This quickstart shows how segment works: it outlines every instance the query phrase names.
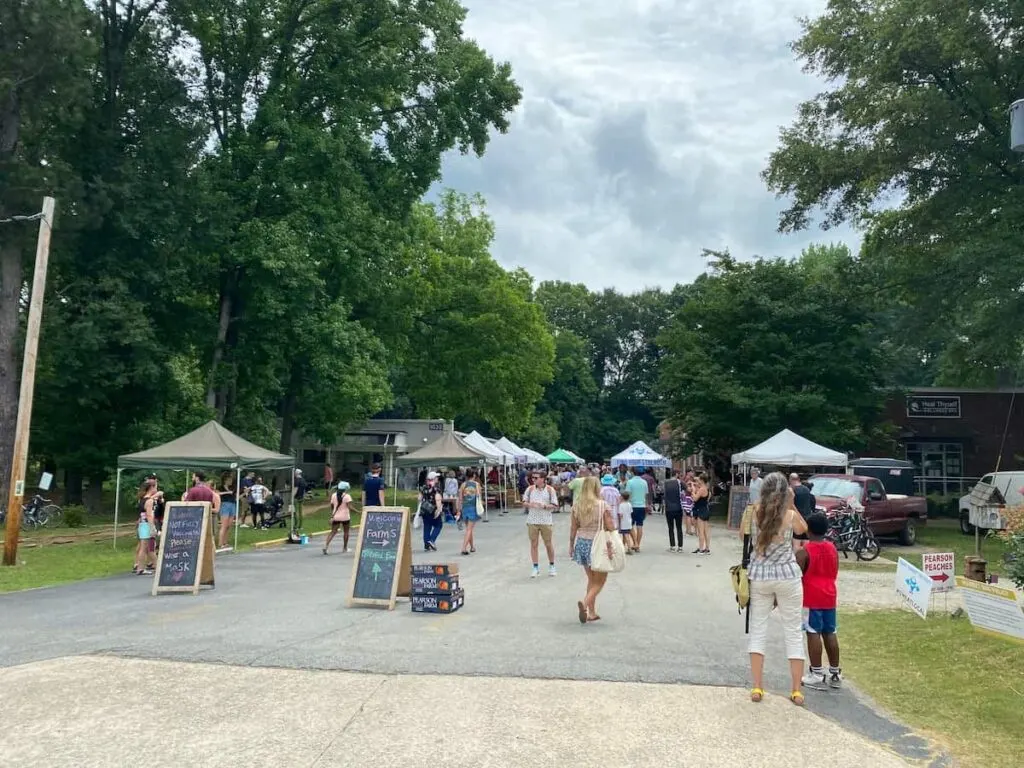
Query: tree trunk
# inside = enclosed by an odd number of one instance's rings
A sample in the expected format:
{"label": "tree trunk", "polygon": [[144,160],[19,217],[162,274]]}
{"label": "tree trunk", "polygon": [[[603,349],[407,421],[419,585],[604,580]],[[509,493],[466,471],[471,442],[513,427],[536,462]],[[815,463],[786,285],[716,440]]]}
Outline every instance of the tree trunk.
{"label": "tree trunk", "polygon": [[64,506],[82,504],[83,490],[83,478],[80,472],[73,470],[68,470],[65,472],[64,489]]}
{"label": "tree trunk", "polygon": [[10,480],[11,467],[19,396],[19,313],[23,284],[21,252],[17,240],[0,243],[0,489],[6,497],[7,484]]}
{"label": "tree trunk", "polygon": [[214,348],[206,398],[206,406],[216,410],[220,421],[224,419],[225,404],[223,374],[222,367],[228,340],[228,333],[231,321],[231,316],[233,304],[230,288],[226,285],[221,289],[220,302],[220,308],[216,342]]}
{"label": "tree trunk", "polygon": [[103,512],[103,501],[102,497],[103,491],[104,476],[100,475],[98,476],[91,476],[83,498],[84,505],[90,514],[99,514]]}
{"label": "tree trunk", "polygon": [[292,438],[294,432],[296,401],[294,386],[290,386],[285,398],[282,409],[282,419],[281,434],[279,448],[280,453],[290,455]]}

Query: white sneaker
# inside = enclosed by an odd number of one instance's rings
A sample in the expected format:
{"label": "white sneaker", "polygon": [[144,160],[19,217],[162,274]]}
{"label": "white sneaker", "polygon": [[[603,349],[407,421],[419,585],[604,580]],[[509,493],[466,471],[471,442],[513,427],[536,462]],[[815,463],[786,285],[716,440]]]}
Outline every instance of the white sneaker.
{"label": "white sneaker", "polygon": [[842,686],[842,677],[840,669],[832,670],[830,668],[828,679],[829,688],[840,689]]}
{"label": "white sneaker", "polygon": [[548,574],[549,572],[549,577],[553,577],[557,576],[557,570],[554,564],[550,564]]}
{"label": "white sneaker", "polygon": [[669,551],[673,553],[675,553],[677,550],[678,549],[674,546],[670,546]]}
{"label": "white sneaker", "polygon": [[539,566],[535,564],[532,568],[531,573],[531,578],[537,578],[539,575]]}
{"label": "white sneaker", "polygon": [[816,690],[824,690],[827,688],[825,671],[816,671],[812,669],[805,673],[801,681],[804,686]]}

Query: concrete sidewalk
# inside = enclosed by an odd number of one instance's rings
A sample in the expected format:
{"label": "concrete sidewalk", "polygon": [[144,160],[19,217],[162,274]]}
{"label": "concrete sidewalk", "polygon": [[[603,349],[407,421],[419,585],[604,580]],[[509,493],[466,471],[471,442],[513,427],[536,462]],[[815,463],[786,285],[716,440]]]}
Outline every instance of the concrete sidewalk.
{"label": "concrete sidewalk", "polygon": [[511,768],[530,766],[617,768],[621,766],[821,766],[825,760],[830,768],[903,768],[909,764],[886,750],[774,695],[753,706],[743,690],[721,687],[498,678],[389,675],[251,668],[78,656],[0,670],[5,725],[0,731],[0,753],[4,765],[97,768],[143,765],[247,766],[400,766],[404,768]]}

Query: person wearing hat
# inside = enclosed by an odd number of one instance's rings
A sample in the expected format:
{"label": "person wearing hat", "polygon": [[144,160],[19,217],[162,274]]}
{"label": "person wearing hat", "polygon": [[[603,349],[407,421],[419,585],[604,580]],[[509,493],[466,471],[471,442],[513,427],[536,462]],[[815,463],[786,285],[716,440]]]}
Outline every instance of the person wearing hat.
{"label": "person wearing hat", "polygon": [[549,562],[549,576],[557,576],[553,538],[553,511],[558,508],[558,496],[554,488],[546,484],[546,473],[541,470],[535,470],[532,476],[533,484],[524,492],[523,505],[527,512],[527,526],[532,564],[531,578],[536,578],[539,574],[539,540],[543,539]]}
{"label": "person wearing hat", "polygon": [[426,476],[425,483],[420,489],[419,513],[422,519],[423,537],[425,551],[437,551],[435,543],[443,527],[443,502],[441,485],[438,481],[439,474],[435,471],[429,471]]}
{"label": "person wearing hat", "polygon": [[347,481],[340,481],[330,499],[331,513],[331,529],[327,536],[323,550],[323,554],[327,556],[329,547],[339,528],[343,530],[343,554],[348,552],[351,517],[351,510],[352,498],[349,493],[350,485]]}

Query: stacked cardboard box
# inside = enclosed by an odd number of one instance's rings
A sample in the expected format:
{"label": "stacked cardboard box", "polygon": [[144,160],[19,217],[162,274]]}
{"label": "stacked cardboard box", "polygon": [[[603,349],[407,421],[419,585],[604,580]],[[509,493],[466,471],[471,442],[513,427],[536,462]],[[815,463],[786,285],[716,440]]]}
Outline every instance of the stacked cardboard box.
{"label": "stacked cardboard box", "polygon": [[411,603],[413,612],[442,613],[453,613],[464,605],[464,592],[460,584],[457,564],[419,564],[411,566],[412,576],[412,594]]}

